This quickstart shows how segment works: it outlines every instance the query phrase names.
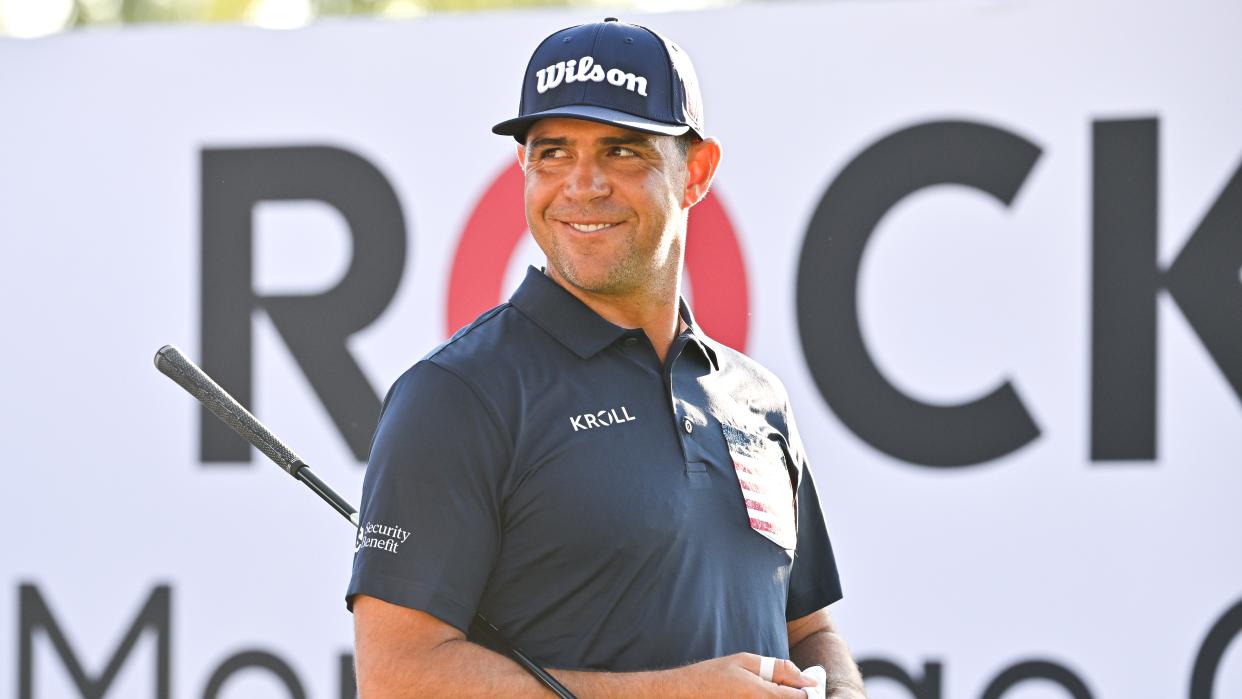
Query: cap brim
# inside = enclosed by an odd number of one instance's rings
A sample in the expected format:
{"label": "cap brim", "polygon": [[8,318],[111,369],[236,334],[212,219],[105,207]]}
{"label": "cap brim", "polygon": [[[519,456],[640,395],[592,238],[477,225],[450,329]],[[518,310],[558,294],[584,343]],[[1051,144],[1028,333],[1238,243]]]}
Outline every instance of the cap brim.
{"label": "cap brim", "polygon": [[525,143],[525,134],[535,121],[547,118],[576,118],[654,134],[678,136],[689,132],[691,127],[681,124],[671,124],[654,121],[616,110],[593,106],[581,105],[568,105],[500,122],[492,128],[493,134],[513,136],[519,143]]}

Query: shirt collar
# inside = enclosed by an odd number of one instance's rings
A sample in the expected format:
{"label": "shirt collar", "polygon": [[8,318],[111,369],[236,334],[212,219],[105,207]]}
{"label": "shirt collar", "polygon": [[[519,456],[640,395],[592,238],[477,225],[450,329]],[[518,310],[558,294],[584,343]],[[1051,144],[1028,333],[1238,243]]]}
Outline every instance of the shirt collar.
{"label": "shirt collar", "polygon": [[591,357],[610,345],[622,336],[626,330],[604,319],[537,268],[530,266],[527,271],[526,277],[510,299],[510,303],[521,311],[562,344],[582,358]]}
{"label": "shirt collar", "polygon": [[[593,356],[627,334],[627,330],[604,319],[537,268],[528,267],[526,277],[510,299],[510,303],[526,315],[563,345],[583,359]],[[680,316],[686,322],[694,342],[708,359],[714,369],[719,369],[717,357],[697,325],[689,308],[683,298],[680,302]]]}
{"label": "shirt collar", "polygon": [[697,324],[689,307],[683,297],[679,302],[680,315],[688,327],[692,344],[696,345],[709,362],[713,370],[719,370],[719,363],[716,352],[711,345],[711,340],[701,330]]}

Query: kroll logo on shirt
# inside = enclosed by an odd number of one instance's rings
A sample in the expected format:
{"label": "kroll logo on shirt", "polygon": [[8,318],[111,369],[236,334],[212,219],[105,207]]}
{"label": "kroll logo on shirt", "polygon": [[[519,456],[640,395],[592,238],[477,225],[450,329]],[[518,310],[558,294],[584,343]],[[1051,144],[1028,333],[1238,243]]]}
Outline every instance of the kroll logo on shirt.
{"label": "kroll logo on shirt", "polygon": [[636,420],[636,417],[629,414],[625,405],[616,408],[601,410],[594,413],[586,413],[570,417],[570,421],[574,432],[612,426],[622,423]]}

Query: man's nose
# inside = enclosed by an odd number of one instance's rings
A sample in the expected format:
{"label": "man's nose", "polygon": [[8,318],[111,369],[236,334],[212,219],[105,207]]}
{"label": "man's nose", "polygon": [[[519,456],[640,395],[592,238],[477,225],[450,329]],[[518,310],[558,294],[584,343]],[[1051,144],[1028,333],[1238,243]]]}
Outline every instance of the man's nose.
{"label": "man's nose", "polygon": [[606,197],[611,193],[611,187],[606,174],[594,158],[579,158],[575,163],[564,184],[563,190],[565,195],[573,201],[586,202],[596,199]]}

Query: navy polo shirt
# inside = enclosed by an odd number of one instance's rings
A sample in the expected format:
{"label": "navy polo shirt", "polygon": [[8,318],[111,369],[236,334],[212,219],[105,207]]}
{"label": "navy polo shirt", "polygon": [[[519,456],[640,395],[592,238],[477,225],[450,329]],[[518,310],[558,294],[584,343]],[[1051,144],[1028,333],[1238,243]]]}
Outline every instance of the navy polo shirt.
{"label": "navy polo shirt", "polygon": [[360,593],[427,612],[464,631],[478,610],[535,660],[553,668],[627,671],[671,667],[740,651],[788,658],[787,622],[822,608],[841,598],[837,570],[813,480],[783,387],[774,375],[747,357],[704,336],[683,304],[688,330],[676,338],[662,366],[644,332],[613,326],[534,267],[509,302],[487,312],[402,375],[387,395],[365,475],[357,548],[347,600]]}

